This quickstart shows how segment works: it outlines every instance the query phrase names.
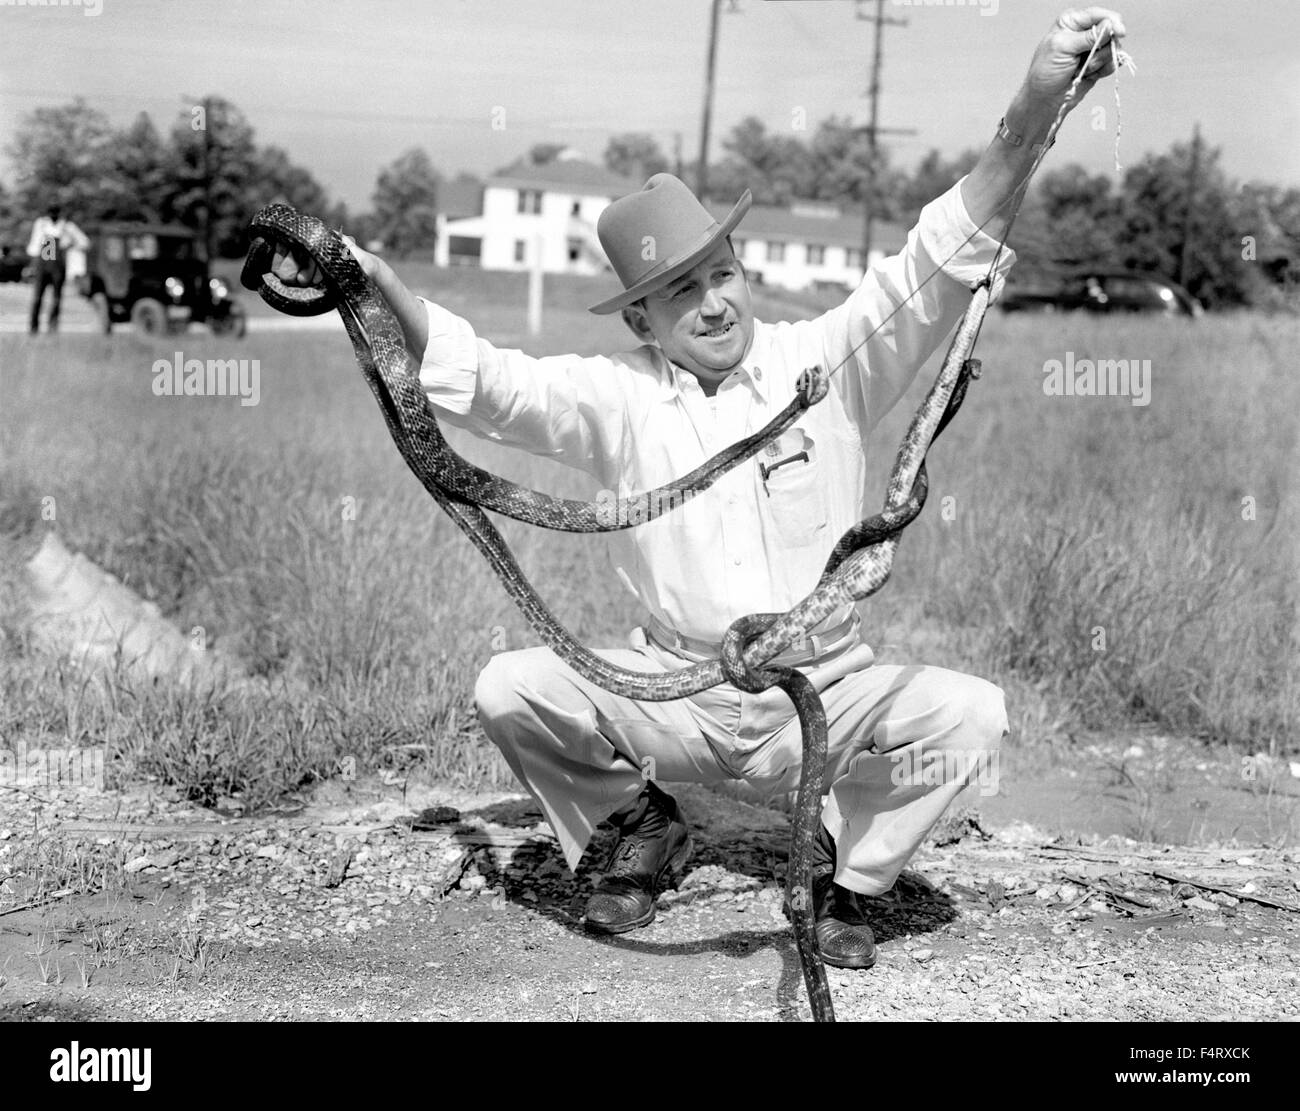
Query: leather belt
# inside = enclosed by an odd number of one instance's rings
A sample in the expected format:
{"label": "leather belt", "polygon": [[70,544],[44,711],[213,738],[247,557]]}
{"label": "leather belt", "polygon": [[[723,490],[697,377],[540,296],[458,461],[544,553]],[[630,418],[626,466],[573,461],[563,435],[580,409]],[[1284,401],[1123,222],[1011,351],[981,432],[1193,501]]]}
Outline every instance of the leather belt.
{"label": "leather belt", "polygon": [[[844,647],[856,633],[860,625],[860,619],[854,611],[847,620],[829,629],[806,636],[803,648],[793,645],[770,662],[788,665],[812,662]],[[699,656],[703,658],[718,658],[721,652],[721,643],[686,636],[669,627],[651,615],[645,625],[647,637],[661,647],[680,654]]]}

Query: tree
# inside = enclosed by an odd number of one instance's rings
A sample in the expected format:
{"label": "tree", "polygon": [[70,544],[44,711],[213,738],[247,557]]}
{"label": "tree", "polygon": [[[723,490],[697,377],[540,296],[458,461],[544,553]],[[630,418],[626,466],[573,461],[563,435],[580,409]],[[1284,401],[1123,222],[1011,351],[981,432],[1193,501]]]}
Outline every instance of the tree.
{"label": "tree", "polygon": [[17,207],[28,221],[41,213],[51,204],[58,203],[77,221],[92,220],[99,216],[100,199],[107,187],[106,144],[111,132],[107,117],[80,97],[66,106],[37,108],[22,120],[7,153],[14,166]]}
{"label": "tree", "polygon": [[170,209],[170,200],[175,187],[171,174],[172,156],[147,113],[141,112],[129,127],[114,132],[107,145],[106,161],[107,177],[106,187],[98,201],[96,217],[107,220],[140,220],[158,223]]}
{"label": "tree", "polygon": [[642,182],[657,173],[669,170],[669,161],[652,135],[641,132],[628,132],[611,136],[603,155],[604,164],[612,172]]}
{"label": "tree", "polygon": [[253,129],[236,105],[215,95],[180,115],[171,132],[171,162],[176,188],[169,200],[167,216],[198,230],[203,227],[205,206],[210,198],[211,245],[214,255],[236,258],[247,249],[247,224],[257,207],[249,193],[249,185],[257,180],[257,154]]}
{"label": "tree", "polygon": [[710,191],[720,196],[732,197],[749,188],[753,191],[755,203],[786,206],[793,199],[815,196],[812,166],[806,146],[797,138],[769,133],[760,118],[750,116],[738,123],[722,143],[727,156],[716,168],[710,167]]}
{"label": "tree", "polygon": [[911,174],[904,176],[897,199],[900,219],[910,225],[915,222],[924,206],[947,191],[973,168],[979,157],[979,152],[970,149],[965,150],[952,159],[945,158],[938,149],[932,148],[924,157]]}
{"label": "tree", "polygon": [[414,250],[433,247],[436,237],[437,193],[440,179],[426,152],[420,148],[411,148],[380,172],[372,198],[376,221],[376,231],[388,249],[402,257]]}
{"label": "tree", "polygon": [[568,149],[564,143],[548,143],[535,144],[530,150],[528,157],[529,162],[534,165],[544,165],[555,161],[561,153]]}
{"label": "tree", "polygon": [[[1240,251],[1239,238],[1224,234],[1222,229],[1233,227],[1232,188],[1219,164],[1220,149],[1201,146],[1193,192],[1191,188],[1191,144],[1181,142],[1165,154],[1149,155],[1126,171],[1123,188],[1123,225],[1116,244],[1121,266],[1178,279],[1184,251],[1188,252],[1187,283],[1190,292],[1208,307],[1243,301],[1249,278]],[[1188,218],[1189,196],[1191,208],[1190,231]]]}

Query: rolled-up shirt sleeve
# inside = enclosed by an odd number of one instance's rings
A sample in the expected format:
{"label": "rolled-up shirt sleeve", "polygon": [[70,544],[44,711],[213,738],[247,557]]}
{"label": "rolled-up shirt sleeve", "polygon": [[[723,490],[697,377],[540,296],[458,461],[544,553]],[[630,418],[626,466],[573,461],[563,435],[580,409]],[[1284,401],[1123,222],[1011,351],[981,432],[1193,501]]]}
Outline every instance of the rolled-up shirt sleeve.
{"label": "rolled-up shirt sleeve", "polygon": [[476,335],[469,322],[426,300],[430,336],[419,371],[421,385],[437,416],[480,437],[550,458],[605,479],[622,439],[625,405],[617,380],[620,370],[613,358],[568,355],[537,358],[518,350],[497,348]]}
{"label": "rolled-up shirt sleeve", "polygon": [[923,209],[901,252],[874,264],[847,300],[812,323],[820,330],[828,368],[843,367],[831,377],[852,416],[865,433],[897,402],[926,361],[958,321],[969,302],[971,290],[986,275],[997,256],[992,293],[997,296],[1016,254],[1005,246],[998,255],[998,242],[974,224],[962,199],[960,182]]}

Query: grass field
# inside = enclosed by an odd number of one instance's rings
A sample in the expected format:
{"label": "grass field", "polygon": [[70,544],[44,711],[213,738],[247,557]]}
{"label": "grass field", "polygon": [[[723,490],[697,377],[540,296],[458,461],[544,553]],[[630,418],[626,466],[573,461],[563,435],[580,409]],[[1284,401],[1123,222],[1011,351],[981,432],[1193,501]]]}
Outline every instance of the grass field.
{"label": "grass field", "polygon": [[[249,337],[242,345],[195,335],[183,338],[184,357],[260,359],[261,403],[243,408],[236,399],[154,397],[151,365],[179,345],[130,336],[0,337],[0,552],[6,584],[0,663],[0,739],[38,745],[107,743],[121,773],[159,775],[206,801],[236,791],[258,806],[354,757],[363,766],[399,767],[418,759],[433,774],[469,785],[508,783],[509,773],[472,721],[472,680],[493,650],[536,642],[478,556],[403,467],[341,335],[304,333]],[[1300,722],[1300,532],[1297,528],[1300,394],[1295,367],[1300,321],[1245,316],[1187,321],[1000,317],[991,313],[980,345],[985,372],[931,458],[931,503],[901,544],[892,583],[863,607],[869,639],[890,654],[974,671],[1006,686],[1016,744],[1062,742],[1075,730],[1145,722],[1251,751],[1294,751]],[[18,631],[17,566],[39,540],[42,498],[52,498],[62,539],[123,579],[187,632],[198,627],[272,682],[264,693],[193,693],[118,681],[102,689],[28,652]],[[506,526],[523,565],[566,623],[587,643],[619,643],[639,615],[608,567],[602,541]],[[1046,396],[1043,364],[1072,356],[1151,360],[1150,404],[1119,397]],[[545,334],[525,346],[540,353],[610,350],[625,344],[620,324],[581,311],[601,290],[553,282]],[[417,281],[505,344],[521,343],[523,286],[494,297],[479,274],[456,285]],[[510,476],[571,497],[591,493],[580,474],[473,443],[465,453]],[[873,438],[871,462],[879,486],[924,381],[920,381]]]}

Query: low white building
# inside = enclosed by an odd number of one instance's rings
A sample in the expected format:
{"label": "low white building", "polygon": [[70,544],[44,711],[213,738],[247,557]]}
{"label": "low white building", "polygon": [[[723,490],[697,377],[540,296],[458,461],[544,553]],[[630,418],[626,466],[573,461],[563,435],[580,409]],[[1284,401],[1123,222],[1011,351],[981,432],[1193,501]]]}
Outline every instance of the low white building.
{"label": "low white building", "polygon": [[[863,215],[860,211],[844,213],[835,205],[796,201],[790,208],[754,205],[732,235],[733,247],[752,279],[761,283],[796,290],[832,286],[853,288],[860,282],[864,272],[862,261]],[[895,224],[877,221],[873,225],[872,263],[899,251],[906,241],[906,230]],[[730,207],[713,204],[709,207],[721,219]]]}
{"label": "low white building", "polygon": [[[596,233],[597,218],[612,200],[641,188],[644,183],[625,178],[567,151],[544,165],[520,164],[486,181],[479,215],[462,215],[464,202],[439,215],[435,263],[440,266],[464,264],[495,270],[528,270],[537,256],[544,272],[594,275],[609,269]],[[796,290],[828,286],[855,287],[863,275],[861,255],[863,216],[860,211],[845,213],[833,205],[797,201],[791,208],[754,205],[733,234],[733,246],[754,281]],[[887,223],[874,223],[872,261],[897,251],[904,245],[906,229]],[[730,204],[710,204],[710,208],[721,220],[730,210]]]}
{"label": "low white building", "polygon": [[540,257],[542,269],[549,273],[600,274],[608,265],[595,231],[599,215],[613,199],[640,188],[643,184],[613,173],[601,166],[567,153],[544,165],[522,165],[489,178],[483,191],[481,215],[460,219],[439,218],[435,263],[446,267],[455,259],[467,261],[473,258],[473,242],[478,240],[478,265],[487,270],[530,270],[534,257]]}

